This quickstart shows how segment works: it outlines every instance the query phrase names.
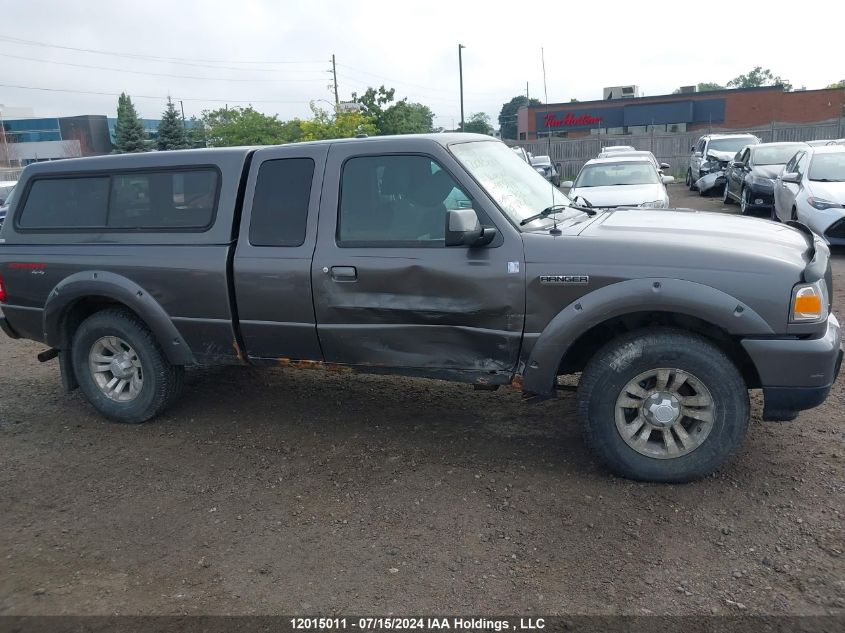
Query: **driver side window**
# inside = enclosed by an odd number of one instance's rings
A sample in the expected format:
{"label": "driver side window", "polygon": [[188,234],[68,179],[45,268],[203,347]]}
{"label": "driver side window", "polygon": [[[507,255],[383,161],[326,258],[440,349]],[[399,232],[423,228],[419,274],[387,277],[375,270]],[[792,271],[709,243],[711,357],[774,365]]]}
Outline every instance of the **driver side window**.
{"label": "driver side window", "polygon": [[472,201],[453,178],[434,159],[419,155],[357,156],[347,160],[343,167],[338,222],[337,241],[340,246],[370,245],[374,246],[445,247],[445,225],[447,211],[472,207]]}

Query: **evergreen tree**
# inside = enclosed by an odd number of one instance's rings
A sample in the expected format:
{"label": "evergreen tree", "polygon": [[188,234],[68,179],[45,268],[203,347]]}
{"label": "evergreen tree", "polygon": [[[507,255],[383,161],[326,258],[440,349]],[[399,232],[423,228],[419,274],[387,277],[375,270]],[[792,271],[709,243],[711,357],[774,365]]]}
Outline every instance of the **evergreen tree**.
{"label": "evergreen tree", "polygon": [[115,152],[120,153],[147,152],[144,130],[130,97],[122,92],[118,99],[117,119],[115,130]]}
{"label": "evergreen tree", "polygon": [[162,115],[161,121],[158,127],[158,131],[157,146],[158,150],[174,150],[185,149],[190,147],[184,125],[182,120],[169,96],[168,97],[167,106]]}

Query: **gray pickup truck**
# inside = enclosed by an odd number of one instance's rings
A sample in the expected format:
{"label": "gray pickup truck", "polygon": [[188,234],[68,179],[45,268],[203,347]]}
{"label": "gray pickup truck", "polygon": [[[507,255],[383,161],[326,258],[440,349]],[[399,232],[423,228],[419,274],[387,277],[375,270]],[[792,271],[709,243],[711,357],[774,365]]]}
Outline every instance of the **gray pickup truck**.
{"label": "gray pickup truck", "polygon": [[605,465],[622,476],[654,481],[686,481],[712,472],[740,447],[749,422],[749,389],[763,388],[765,420],[786,420],[825,401],[842,362],[840,325],[832,313],[830,250],[805,228],[721,214],[643,209],[602,210],[577,206],[504,145],[485,136],[441,134],[318,142],[269,147],[197,150],[88,158],[35,164],[25,169],[0,236],[0,325],[7,335],[45,342],[42,362],[58,357],[65,389],[80,388],[93,407],[111,419],[135,424],[152,418],[177,398],[186,365],[233,363],[414,375],[470,383],[483,390],[512,385],[530,402],[554,397],[564,375],[580,374],[577,401],[587,443]]}

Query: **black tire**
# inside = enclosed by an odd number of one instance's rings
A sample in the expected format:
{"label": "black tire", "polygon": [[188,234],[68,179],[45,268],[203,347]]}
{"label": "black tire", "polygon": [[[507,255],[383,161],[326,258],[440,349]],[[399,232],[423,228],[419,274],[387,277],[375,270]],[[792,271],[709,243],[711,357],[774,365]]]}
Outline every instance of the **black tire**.
{"label": "black tire", "polygon": [[740,195],[740,213],[743,215],[749,215],[749,193],[747,188],[742,188]]}
{"label": "black tire", "polygon": [[[74,372],[85,397],[97,411],[113,421],[132,424],[142,423],[158,415],[174,401],[181,391],[184,368],[170,364],[152,333],[138,317],[128,310],[116,308],[95,313],[80,324],[73,337],[71,354]],[[96,343],[104,337],[117,337],[127,343],[136,352],[143,377],[143,384],[135,398],[127,402],[118,402],[108,397],[99,387],[89,366],[89,354]]]}
{"label": "black tire", "polygon": [[688,169],[687,173],[686,182],[687,185],[689,190],[692,191],[696,190],[695,184],[695,180],[693,179],[691,169]]}
{"label": "black tire", "polygon": [[[702,337],[669,328],[655,328],[629,333],[611,341],[597,352],[583,372],[578,391],[578,410],[587,445],[602,464],[617,475],[637,480],[655,482],[687,482],[710,474],[728,460],[742,445],[749,421],[749,396],[744,380],[731,360],[717,347]],[[641,454],[626,443],[616,425],[617,400],[632,380],[644,372],[664,367],[675,368],[692,375],[704,385],[712,396],[712,420],[710,430],[698,446],[679,456],[662,459]]]}
{"label": "black tire", "polygon": [[798,219],[797,210],[794,206],[791,211],[791,220],[797,223]]}
{"label": "black tire", "polygon": [[724,205],[728,206],[733,204],[733,199],[730,197],[728,184],[726,180],[725,187],[723,193],[722,200]]}

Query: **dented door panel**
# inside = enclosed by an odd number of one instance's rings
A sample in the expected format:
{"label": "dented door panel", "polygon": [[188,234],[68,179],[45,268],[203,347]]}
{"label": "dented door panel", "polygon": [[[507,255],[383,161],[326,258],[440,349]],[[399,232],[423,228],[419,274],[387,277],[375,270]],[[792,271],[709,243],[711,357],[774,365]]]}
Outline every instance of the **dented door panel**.
{"label": "dented door panel", "polygon": [[[354,156],[386,154],[384,149],[376,153],[368,143],[346,143],[332,146],[329,155],[321,204],[318,239],[312,271],[312,286],[320,341],[326,362],[375,368],[384,367],[423,370],[422,374],[435,376],[444,369],[491,375],[512,373],[518,360],[525,315],[525,281],[521,238],[498,213],[474,182],[467,182],[456,162],[442,146],[430,141],[409,139],[402,144],[403,154],[418,152],[430,156],[447,171],[473,200],[473,206],[501,232],[501,238],[488,247],[340,247],[336,239],[341,172],[344,161]],[[344,276],[338,276],[337,269],[344,269]],[[355,275],[346,274],[351,267]]]}

